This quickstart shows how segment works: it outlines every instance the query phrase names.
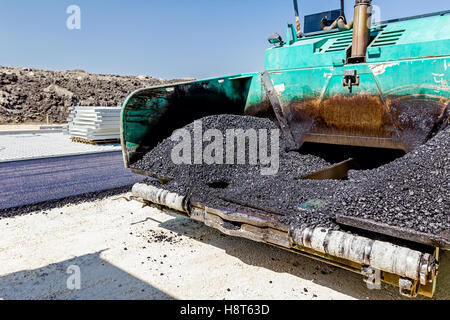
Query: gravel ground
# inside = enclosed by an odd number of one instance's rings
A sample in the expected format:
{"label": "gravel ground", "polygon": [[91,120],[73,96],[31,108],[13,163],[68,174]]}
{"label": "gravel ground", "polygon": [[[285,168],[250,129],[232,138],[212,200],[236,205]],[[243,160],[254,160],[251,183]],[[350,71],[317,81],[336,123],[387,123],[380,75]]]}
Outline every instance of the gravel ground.
{"label": "gravel ground", "polygon": [[62,123],[66,121],[68,114],[68,107],[75,105],[92,106],[117,106],[122,104],[128,94],[139,88],[165,84],[176,80],[168,81],[147,76],[125,76],[90,74],[81,70],[67,71],[51,71],[27,68],[25,69],[13,67],[0,67],[0,123],[46,122],[47,120],[51,123]]}
{"label": "gravel ground", "polygon": [[[252,299],[256,300],[287,299],[307,300],[316,299],[403,299],[395,287],[383,285],[383,290],[368,290],[359,275],[263,244],[226,236],[197,222],[170,215],[148,207],[143,208],[139,202],[125,200],[129,193],[98,200],[76,204],[67,204],[63,207],[42,210],[23,215],[0,219],[0,299]],[[450,261],[448,253],[444,251],[435,299],[450,299]],[[67,281],[70,276],[67,271],[70,266],[80,267],[81,290],[68,290]]]}

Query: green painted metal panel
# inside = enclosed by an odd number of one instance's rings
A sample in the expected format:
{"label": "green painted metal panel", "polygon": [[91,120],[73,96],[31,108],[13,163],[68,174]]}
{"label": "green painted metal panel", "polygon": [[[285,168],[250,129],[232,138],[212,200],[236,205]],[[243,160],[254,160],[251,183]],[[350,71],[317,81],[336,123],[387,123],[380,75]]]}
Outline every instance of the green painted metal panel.
{"label": "green painted metal panel", "polygon": [[121,134],[126,166],[136,157],[144,153],[158,142],[169,135],[174,130],[181,127],[198,118],[217,113],[239,113],[243,112],[249,89],[251,80],[254,74],[240,74],[232,76],[216,78],[142,89],[134,92],[123,102],[121,121]]}
{"label": "green painted metal panel", "polygon": [[[401,20],[376,26],[371,29],[371,42],[367,51],[366,64],[345,64],[352,44],[352,30],[324,32],[298,39],[292,36],[292,27],[288,26],[286,44],[280,47],[273,47],[266,50],[265,66],[294,136],[303,141],[338,143],[395,148],[409,150],[426,137],[434,121],[450,103],[450,13]],[[122,121],[122,137],[127,163],[146,150],[167,131],[167,127],[173,130],[181,126],[180,117],[187,121],[192,118],[218,113],[237,113],[273,117],[273,111],[260,73],[249,73],[139,90],[131,94],[123,104]],[[344,74],[349,70],[356,70],[360,83],[349,88],[343,85]],[[310,136],[304,137],[306,130]],[[321,135],[329,140],[321,140]]]}

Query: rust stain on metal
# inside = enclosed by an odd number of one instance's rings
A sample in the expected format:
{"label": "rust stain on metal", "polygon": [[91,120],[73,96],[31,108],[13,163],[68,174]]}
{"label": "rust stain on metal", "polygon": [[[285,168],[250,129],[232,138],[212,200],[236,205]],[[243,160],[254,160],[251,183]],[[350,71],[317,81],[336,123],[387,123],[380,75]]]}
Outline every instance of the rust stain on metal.
{"label": "rust stain on metal", "polygon": [[291,127],[300,126],[304,122],[306,118],[313,119],[314,123],[311,128],[311,132],[324,134],[328,134],[352,136],[362,136],[384,138],[391,138],[395,133],[395,125],[392,120],[389,109],[383,102],[379,96],[369,95],[356,95],[352,96],[336,95],[324,100],[319,98],[300,101],[294,101],[285,107],[285,112],[289,117]]}
{"label": "rust stain on metal", "polygon": [[245,115],[272,119],[270,120],[275,120],[276,118],[271,105],[270,101],[267,101],[269,100],[256,104],[250,106],[245,109]]}
{"label": "rust stain on metal", "polygon": [[169,95],[173,93],[172,92],[168,92],[165,88],[163,89],[160,88],[156,89],[150,89],[140,92],[133,97],[133,103],[127,105],[127,107],[143,107],[143,106],[147,107],[147,103],[149,99],[152,99],[165,98]]}
{"label": "rust stain on metal", "polygon": [[[326,143],[347,144],[401,149],[407,152],[424,143],[449,102],[447,98],[434,98],[427,96],[416,95],[394,96],[390,95],[384,99],[377,95],[360,94],[356,95],[337,95],[324,99],[317,97],[308,99],[296,100],[282,106],[284,115],[291,131],[296,141],[301,143],[305,141]],[[262,103],[246,108],[246,114],[269,117],[270,105]]]}

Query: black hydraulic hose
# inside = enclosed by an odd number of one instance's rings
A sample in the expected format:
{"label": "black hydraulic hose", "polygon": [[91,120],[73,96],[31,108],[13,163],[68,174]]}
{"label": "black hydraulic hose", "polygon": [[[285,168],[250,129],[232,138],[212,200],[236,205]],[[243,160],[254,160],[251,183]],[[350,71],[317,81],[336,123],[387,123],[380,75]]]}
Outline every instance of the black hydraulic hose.
{"label": "black hydraulic hose", "polygon": [[298,5],[298,0],[293,0],[294,6],[295,15],[296,19],[296,25],[297,37],[300,38],[301,36],[301,30],[300,21]]}
{"label": "black hydraulic hose", "polygon": [[294,9],[296,18],[297,17],[299,17],[298,1],[299,0],[293,0],[294,4]]}

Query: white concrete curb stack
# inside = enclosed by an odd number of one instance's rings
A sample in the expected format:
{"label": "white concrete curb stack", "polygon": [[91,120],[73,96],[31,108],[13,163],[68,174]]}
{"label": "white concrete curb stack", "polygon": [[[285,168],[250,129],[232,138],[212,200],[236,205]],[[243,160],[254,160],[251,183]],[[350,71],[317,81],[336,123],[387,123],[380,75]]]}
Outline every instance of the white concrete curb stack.
{"label": "white concrete curb stack", "polygon": [[110,140],[120,140],[120,119],[121,107],[91,107],[77,106],[69,108],[70,112],[68,119],[68,133],[71,138],[77,138],[89,141]]}
{"label": "white concrete curb stack", "polygon": [[73,125],[73,121],[75,117],[76,112],[75,111],[76,107],[73,106],[68,108],[69,112],[70,112],[68,117],[67,120],[68,125],[63,129],[63,134],[65,135],[69,135],[70,133],[70,129]]}

